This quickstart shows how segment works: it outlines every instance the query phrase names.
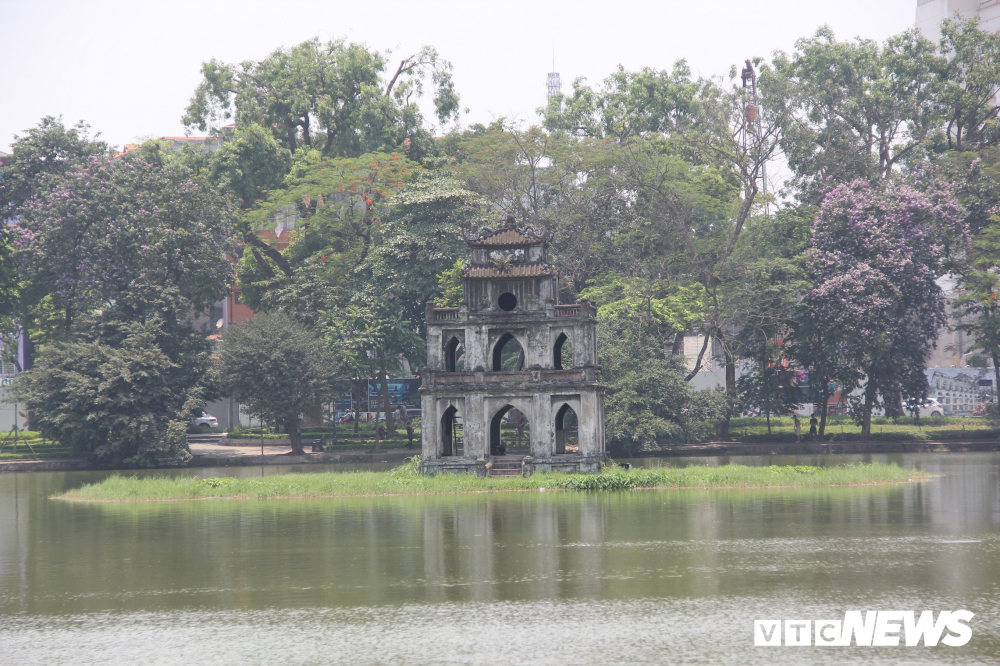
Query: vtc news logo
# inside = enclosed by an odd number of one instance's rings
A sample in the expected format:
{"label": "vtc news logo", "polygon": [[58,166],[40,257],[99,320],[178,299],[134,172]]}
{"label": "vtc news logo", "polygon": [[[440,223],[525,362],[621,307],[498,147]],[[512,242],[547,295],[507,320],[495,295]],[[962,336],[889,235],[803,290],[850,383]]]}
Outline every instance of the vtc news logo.
{"label": "vtc news logo", "polygon": [[966,610],[940,611],[935,620],[933,611],[922,611],[917,619],[915,611],[867,611],[862,616],[862,611],[847,611],[843,620],[754,620],[754,646],[850,646],[853,638],[856,646],[877,647],[899,647],[901,639],[906,647],[917,646],[922,639],[925,646],[935,646],[939,643],[953,647],[963,646],[971,640],[972,630],[968,624],[975,614]]}

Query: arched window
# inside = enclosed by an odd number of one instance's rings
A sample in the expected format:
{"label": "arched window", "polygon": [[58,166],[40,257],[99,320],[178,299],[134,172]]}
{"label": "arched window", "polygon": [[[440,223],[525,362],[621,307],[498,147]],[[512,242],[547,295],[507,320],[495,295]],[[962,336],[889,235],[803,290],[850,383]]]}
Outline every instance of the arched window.
{"label": "arched window", "polygon": [[463,447],[462,426],[457,415],[457,407],[451,406],[442,414],[441,424],[442,456],[448,456],[461,455],[458,450]]}
{"label": "arched window", "polygon": [[525,361],[523,349],[514,336],[510,333],[505,333],[497,342],[493,350],[493,360],[492,367],[493,371],[519,371],[523,369]]}
{"label": "arched window", "polygon": [[556,454],[575,453],[579,452],[578,420],[575,412],[568,404],[564,404],[558,411],[556,415],[555,432],[556,430]]}
{"label": "arched window", "polygon": [[565,333],[561,333],[556,340],[553,350],[553,367],[556,369],[569,369],[573,367],[573,352],[572,343]]}
{"label": "arched window", "polygon": [[497,411],[490,423],[490,456],[504,455],[501,451],[506,451],[528,445],[530,441],[530,424],[526,416],[519,410],[508,404]]}
{"label": "arched window", "polygon": [[448,372],[464,371],[464,347],[456,335],[448,343],[445,348],[445,370]]}

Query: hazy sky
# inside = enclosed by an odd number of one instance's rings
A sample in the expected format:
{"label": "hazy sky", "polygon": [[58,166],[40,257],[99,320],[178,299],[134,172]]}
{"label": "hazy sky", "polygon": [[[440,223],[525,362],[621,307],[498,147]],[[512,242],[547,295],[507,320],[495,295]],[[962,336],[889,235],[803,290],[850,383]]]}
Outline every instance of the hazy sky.
{"label": "hazy sky", "polygon": [[119,146],[141,136],[182,135],[181,114],[199,80],[199,64],[214,57],[229,62],[262,58],[275,49],[318,36],[322,39],[343,37],[401,57],[428,43],[453,64],[456,86],[469,113],[462,123],[487,122],[500,116],[534,122],[536,108],[544,103],[546,74],[551,70],[553,50],[565,93],[579,75],[597,83],[620,64],[629,70],[642,67],[669,68],[677,58],[686,58],[697,75],[726,75],[732,65],[754,55],[769,56],[775,50],[790,50],[797,38],[812,34],[819,25],[828,24],[842,40],[858,36],[880,40],[913,25],[916,0],[712,0],[636,2],[630,0],[520,1],[328,1],[282,0],[269,2],[117,0],[0,0],[0,150],[7,150],[14,135],[47,115],[62,115],[69,125],[83,118],[111,144]]}

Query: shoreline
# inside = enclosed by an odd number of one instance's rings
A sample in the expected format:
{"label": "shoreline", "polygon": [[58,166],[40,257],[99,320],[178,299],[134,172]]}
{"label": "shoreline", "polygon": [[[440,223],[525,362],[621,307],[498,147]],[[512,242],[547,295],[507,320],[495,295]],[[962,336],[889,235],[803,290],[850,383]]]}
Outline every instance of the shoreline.
{"label": "shoreline", "polygon": [[[785,442],[760,443],[714,442],[666,447],[660,450],[616,456],[622,458],[724,457],[791,455],[981,452],[1000,452],[1000,439],[980,440],[964,440],[912,441],[833,442],[827,443],[805,442],[800,444]],[[372,450],[361,449],[319,453],[306,453],[300,456],[273,452],[263,456],[242,454],[224,455],[196,454],[187,465],[157,468],[153,469],[175,469],[217,467],[401,462],[405,458],[419,454],[419,447],[413,450],[393,448],[381,450],[377,455]],[[91,465],[84,457],[19,459],[0,461],[0,472],[89,471],[114,471],[108,468]],[[250,447],[222,445],[229,449],[237,450]],[[199,444],[192,442],[193,452]],[[129,469],[121,469],[117,471],[136,471]]]}
{"label": "shoreline", "polygon": [[208,478],[151,476],[142,478],[116,474],[50,498],[69,501],[102,503],[203,500],[295,499],[469,494],[499,492],[541,492],[563,490],[588,491],[614,491],[648,489],[675,490],[762,490],[774,488],[815,488],[896,485],[921,482],[932,479],[934,475],[893,464],[865,463],[827,467],[803,466],[756,466],[734,465],[644,468],[630,469],[610,465],[598,474],[536,474],[529,476],[488,476],[484,478],[465,474],[421,475],[415,458],[389,471],[322,472],[311,474],[292,474],[255,477],[214,477]]}
{"label": "shoreline", "polygon": [[[922,482],[932,480],[938,476],[927,473],[918,473],[913,477],[900,480],[895,480],[819,485],[790,484],[786,485],[731,485],[683,486],[673,485],[640,487],[628,489],[629,492],[640,491],[660,491],[664,490],[677,491],[752,490],[772,490],[812,488],[816,489],[833,488],[872,487],[899,485]],[[266,500],[309,499],[331,499],[428,496],[448,495],[491,494],[496,493],[581,492],[570,488],[556,487],[542,487],[540,488],[496,488],[477,490],[411,492],[407,493],[336,494],[322,495],[300,495],[268,496]],[[174,502],[203,501],[258,500],[262,498],[241,495],[201,497],[169,498],[105,499],[94,499],[60,496],[52,496],[48,499],[70,502],[107,504],[124,503]]]}

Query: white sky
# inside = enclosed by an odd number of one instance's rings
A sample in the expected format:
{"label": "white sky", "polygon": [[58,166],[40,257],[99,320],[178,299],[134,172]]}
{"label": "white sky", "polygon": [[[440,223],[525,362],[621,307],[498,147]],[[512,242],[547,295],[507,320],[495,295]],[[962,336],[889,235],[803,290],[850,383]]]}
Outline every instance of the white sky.
{"label": "white sky", "polygon": [[768,57],[775,49],[790,50],[798,37],[811,35],[820,24],[829,24],[841,40],[857,36],[881,40],[913,25],[917,0],[713,0],[607,1],[436,0],[323,1],[135,0],[0,0],[0,150],[8,151],[13,135],[37,123],[42,116],[62,114],[69,125],[83,118],[107,141],[117,147],[138,137],[184,134],[180,117],[199,79],[199,64],[214,57],[229,62],[261,58],[280,46],[288,47],[315,36],[325,39],[343,37],[402,57],[429,43],[453,63],[456,86],[469,112],[462,123],[487,122],[499,116],[535,122],[535,109],[544,103],[546,74],[551,70],[553,46],[565,93],[575,77],[584,76],[596,84],[620,64],[627,68],[669,68],[676,59],[686,57],[696,75],[726,75],[732,65],[756,55]]}

